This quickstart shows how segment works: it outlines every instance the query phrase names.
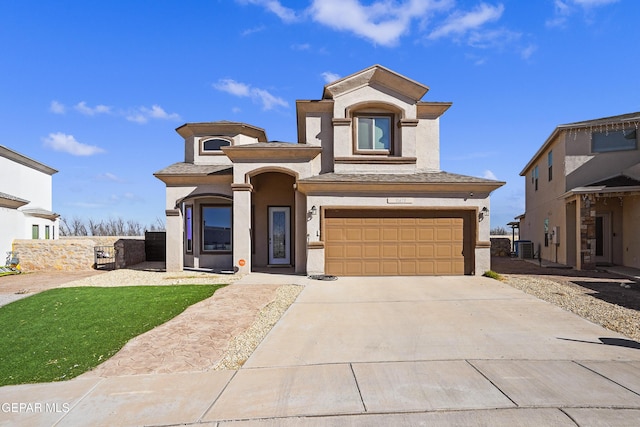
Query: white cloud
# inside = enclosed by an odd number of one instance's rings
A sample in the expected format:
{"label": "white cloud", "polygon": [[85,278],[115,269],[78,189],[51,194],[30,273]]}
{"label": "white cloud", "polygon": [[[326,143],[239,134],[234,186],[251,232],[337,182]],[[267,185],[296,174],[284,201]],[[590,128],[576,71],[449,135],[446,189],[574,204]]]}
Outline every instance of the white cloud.
{"label": "white cloud", "polygon": [[251,4],[258,5],[263,7],[269,11],[275,14],[282,20],[285,22],[291,22],[296,21],[298,17],[295,11],[282,5],[279,1],[275,0],[237,0],[242,4]]}
{"label": "white cloud", "polygon": [[55,100],[51,101],[49,109],[52,113],[57,114],[65,114],[66,110],[66,107],[61,103]]}
{"label": "white cloud", "polygon": [[537,45],[530,44],[525,48],[521,50],[520,54],[523,59],[529,59],[537,49]]}
{"label": "white cloud", "polygon": [[310,44],[306,43],[302,43],[298,44],[294,44],[291,46],[292,50],[301,51],[306,51],[310,50],[311,46]]}
{"label": "white cloud", "polygon": [[324,72],[321,74],[326,84],[327,83],[328,84],[340,79],[342,77],[341,76],[335,73],[330,72],[326,71],[328,72]]}
{"label": "white cloud", "polygon": [[615,3],[619,1],[620,0],[573,0],[574,3],[582,7],[588,8],[590,7],[594,7]]}
{"label": "white cloud", "polygon": [[485,170],[483,174],[483,178],[488,179],[494,180],[498,180],[498,179],[494,173],[490,170]]}
{"label": "white cloud", "polygon": [[260,32],[266,29],[266,27],[264,26],[257,26],[259,27],[255,27],[247,29],[241,32],[241,35],[244,36],[248,36],[252,34]]}
{"label": "white cloud", "polygon": [[163,108],[158,105],[153,105],[149,108],[145,107],[140,107],[130,112],[125,116],[127,120],[138,123],[142,124],[147,123],[150,119],[167,120],[177,121],[181,119],[180,115],[176,113],[167,113]]}
{"label": "white cloud", "polygon": [[594,8],[619,2],[619,0],[554,0],[554,15],[545,22],[548,27],[560,27],[564,26],[569,18],[577,9],[582,9],[589,17]]}
{"label": "white cloud", "polygon": [[103,105],[98,105],[92,108],[87,105],[85,101],[82,101],[77,104],[74,107],[77,111],[84,115],[93,116],[99,114],[107,114],[111,112],[111,107]]}
{"label": "white cloud", "polygon": [[246,97],[250,95],[250,87],[245,84],[237,82],[231,79],[222,79],[217,83],[212,86],[218,90],[229,93],[235,96],[242,97]]}
{"label": "white cloud", "polygon": [[473,10],[469,12],[464,12],[456,11],[446,19],[444,23],[429,34],[428,38],[435,40],[443,37],[456,36],[461,36],[473,30],[476,30],[488,23],[496,21],[501,17],[504,11],[504,6],[500,4],[496,6],[492,6],[485,3],[482,3]]}
{"label": "white cloud", "polygon": [[212,85],[214,89],[239,97],[248,97],[261,104],[264,110],[270,110],[276,107],[288,107],[288,103],[283,99],[275,96],[263,89],[252,87],[246,84],[238,82],[232,79],[221,79],[219,82]]}
{"label": "white cloud", "polygon": [[77,156],[89,156],[104,152],[102,148],[81,143],[77,141],[73,135],[68,135],[61,132],[56,133],[50,133],[48,137],[42,138],[45,146],[57,151],[65,152]]}
{"label": "white cloud", "polygon": [[400,37],[408,31],[413,20],[418,19],[424,20],[433,12],[448,9],[454,4],[453,0],[409,0],[399,3],[395,1],[380,0],[364,6],[357,0],[314,0],[308,11],[313,20],[336,30],[351,32],[359,36],[384,46],[393,46],[397,44]]}
{"label": "white cloud", "polygon": [[100,181],[108,181],[121,183],[125,181],[124,180],[116,175],[109,172],[106,172],[106,173],[98,175],[96,178]]}

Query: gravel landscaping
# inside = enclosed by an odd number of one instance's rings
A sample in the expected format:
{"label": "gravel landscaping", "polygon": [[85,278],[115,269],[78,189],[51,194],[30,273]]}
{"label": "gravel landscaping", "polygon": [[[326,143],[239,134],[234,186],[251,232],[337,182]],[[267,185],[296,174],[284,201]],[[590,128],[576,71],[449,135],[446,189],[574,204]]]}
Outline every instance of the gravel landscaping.
{"label": "gravel landscaping", "polygon": [[492,259],[492,270],[502,275],[505,283],[576,314],[596,324],[640,342],[640,284],[623,277],[601,271],[578,271],[571,269],[544,268],[523,260],[497,257]]}

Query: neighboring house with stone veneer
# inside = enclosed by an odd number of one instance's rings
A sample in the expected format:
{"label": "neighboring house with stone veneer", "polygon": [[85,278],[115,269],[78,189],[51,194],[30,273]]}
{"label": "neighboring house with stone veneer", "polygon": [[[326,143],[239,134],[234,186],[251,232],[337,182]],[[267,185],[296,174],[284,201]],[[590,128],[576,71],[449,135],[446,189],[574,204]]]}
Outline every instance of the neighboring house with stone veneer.
{"label": "neighboring house with stone veneer", "polygon": [[177,129],[185,144],[185,160],[154,173],[166,186],[167,240],[167,270],[174,271],[186,267],[224,269],[236,268],[243,272],[286,266],[297,273],[343,275],[448,275],[481,274],[490,269],[489,217],[490,193],[505,183],[497,181],[449,173],[440,170],[439,141],[439,119],[452,103],[420,101],[429,88],[381,66],[376,65],[325,86],[321,100],[297,100],[298,143],[269,142],[264,130],[247,124],[230,122],[188,123]]}
{"label": "neighboring house with stone veneer", "polygon": [[57,170],[16,152],[4,146],[0,146],[0,169],[2,173],[0,181],[0,252],[4,266],[5,253],[12,250],[12,243],[14,239],[54,239],[58,238],[59,215],[52,212],[52,176]]}
{"label": "neighboring house with stone veneer", "polygon": [[638,144],[638,127],[640,123],[640,112],[561,125],[556,128],[519,174],[525,177],[526,195],[526,213],[520,217],[520,238],[534,242],[534,251],[539,251],[541,258],[582,269],[592,269],[598,264],[612,264],[640,268],[640,170],[640,150]]}

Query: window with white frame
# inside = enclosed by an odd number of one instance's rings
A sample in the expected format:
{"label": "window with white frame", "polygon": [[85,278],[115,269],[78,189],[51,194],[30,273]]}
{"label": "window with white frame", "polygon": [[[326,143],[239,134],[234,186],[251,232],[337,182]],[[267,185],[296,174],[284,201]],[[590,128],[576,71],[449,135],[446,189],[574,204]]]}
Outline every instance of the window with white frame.
{"label": "window with white frame", "polygon": [[230,146],[231,142],[229,140],[222,138],[211,138],[205,140],[201,142],[201,153],[206,154],[217,154],[221,153],[221,148],[226,146]]}
{"label": "window with white frame", "polygon": [[360,114],[355,116],[356,150],[357,153],[367,153],[365,154],[375,153],[388,154],[393,152],[393,130],[392,125],[393,119],[393,115],[389,114]]}

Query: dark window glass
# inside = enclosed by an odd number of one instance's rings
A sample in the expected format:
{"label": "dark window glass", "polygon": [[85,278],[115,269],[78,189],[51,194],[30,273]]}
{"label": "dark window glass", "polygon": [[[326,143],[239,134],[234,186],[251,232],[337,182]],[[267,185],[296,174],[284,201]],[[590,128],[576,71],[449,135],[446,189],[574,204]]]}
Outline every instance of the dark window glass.
{"label": "dark window glass", "polygon": [[231,231],[232,223],[231,214],[232,210],[230,206],[207,206],[202,208],[203,251],[229,251],[232,249],[231,242],[232,235]]}
{"label": "dark window glass", "polygon": [[224,139],[216,138],[214,139],[210,139],[203,142],[203,151],[220,151],[221,147],[228,146],[230,145],[230,141]]}

